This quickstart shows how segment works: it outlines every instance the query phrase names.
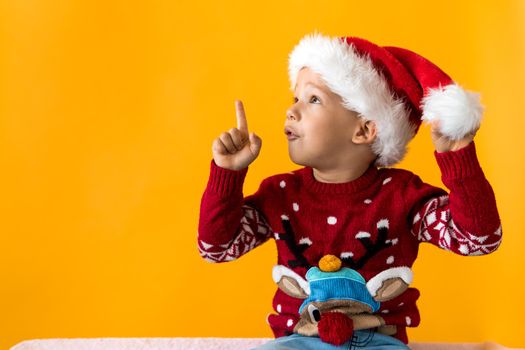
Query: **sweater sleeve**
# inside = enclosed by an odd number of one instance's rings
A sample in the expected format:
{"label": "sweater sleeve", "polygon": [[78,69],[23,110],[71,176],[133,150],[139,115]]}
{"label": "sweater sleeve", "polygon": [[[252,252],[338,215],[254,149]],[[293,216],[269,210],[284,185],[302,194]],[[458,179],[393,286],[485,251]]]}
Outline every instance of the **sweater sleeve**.
{"label": "sweater sleeve", "polygon": [[197,244],[201,257],[210,262],[228,262],[236,259],[265,242],[272,236],[272,231],[266,219],[261,211],[267,180],[263,180],[257,192],[245,198],[242,191],[244,181],[248,168],[241,170],[231,170],[219,167],[212,158],[210,169],[210,174],[207,185],[201,199]]}
{"label": "sweater sleeve", "polygon": [[415,203],[410,212],[412,234],[421,242],[428,242],[446,250],[462,255],[479,255],[488,254],[496,250],[501,243],[502,233],[500,220],[496,205],[494,193],[491,186],[485,177],[477,158],[474,142],[459,150],[440,153],[433,152],[442,174],[441,179],[450,191],[448,194],[443,190],[423,183],[417,175],[413,175],[407,187],[407,203]]}

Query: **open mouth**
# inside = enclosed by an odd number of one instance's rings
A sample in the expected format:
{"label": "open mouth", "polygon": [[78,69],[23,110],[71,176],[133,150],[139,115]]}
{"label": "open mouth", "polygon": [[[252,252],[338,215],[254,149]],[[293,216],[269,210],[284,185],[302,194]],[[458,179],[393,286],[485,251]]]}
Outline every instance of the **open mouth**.
{"label": "open mouth", "polygon": [[285,128],[284,132],[286,136],[289,141],[297,139],[299,136],[295,134],[293,130],[287,127],[288,128]]}

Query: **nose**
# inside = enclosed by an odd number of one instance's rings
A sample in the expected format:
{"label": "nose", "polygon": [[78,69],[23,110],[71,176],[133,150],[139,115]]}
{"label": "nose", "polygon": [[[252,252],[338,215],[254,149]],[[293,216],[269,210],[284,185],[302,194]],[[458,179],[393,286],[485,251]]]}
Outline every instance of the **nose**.
{"label": "nose", "polygon": [[296,110],[295,111],[293,107],[291,107],[287,110],[286,115],[286,119],[289,120],[299,120],[299,115]]}

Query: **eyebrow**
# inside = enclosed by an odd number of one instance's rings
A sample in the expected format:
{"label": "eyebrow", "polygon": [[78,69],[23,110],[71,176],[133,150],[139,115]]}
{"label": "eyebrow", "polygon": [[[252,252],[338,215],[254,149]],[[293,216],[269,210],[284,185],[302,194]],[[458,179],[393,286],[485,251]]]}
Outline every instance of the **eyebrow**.
{"label": "eyebrow", "polygon": [[321,87],[311,82],[309,82],[305,84],[305,88],[309,86],[311,86],[319,91],[324,94],[325,93],[321,88]]}
{"label": "eyebrow", "polygon": [[321,88],[317,85],[311,82],[309,82],[305,84],[305,87],[310,85],[311,86],[315,87],[316,88],[320,89]]}

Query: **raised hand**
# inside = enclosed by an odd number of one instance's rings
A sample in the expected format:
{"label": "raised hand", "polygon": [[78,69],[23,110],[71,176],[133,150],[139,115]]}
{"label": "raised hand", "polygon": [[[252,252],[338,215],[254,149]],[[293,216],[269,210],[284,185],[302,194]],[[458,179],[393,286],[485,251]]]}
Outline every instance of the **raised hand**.
{"label": "raised hand", "polygon": [[457,140],[453,140],[447,137],[440,132],[440,120],[435,120],[430,123],[432,141],[437,152],[456,151],[465,147],[473,140],[479,128],[476,130],[466,135],[461,139]]}
{"label": "raised hand", "polygon": [[242,101],[237,100],[235,101],[237,121],[237,128],[231,128],[228,132],[224,132],[217,138],[213,141],[212,148],[213,158],[216,164],[221,167],[232,170],[240,170],[245,168],[255,160],[259,155],[263,140],[254,133],[249,133],[248,128],[247,121]]}

